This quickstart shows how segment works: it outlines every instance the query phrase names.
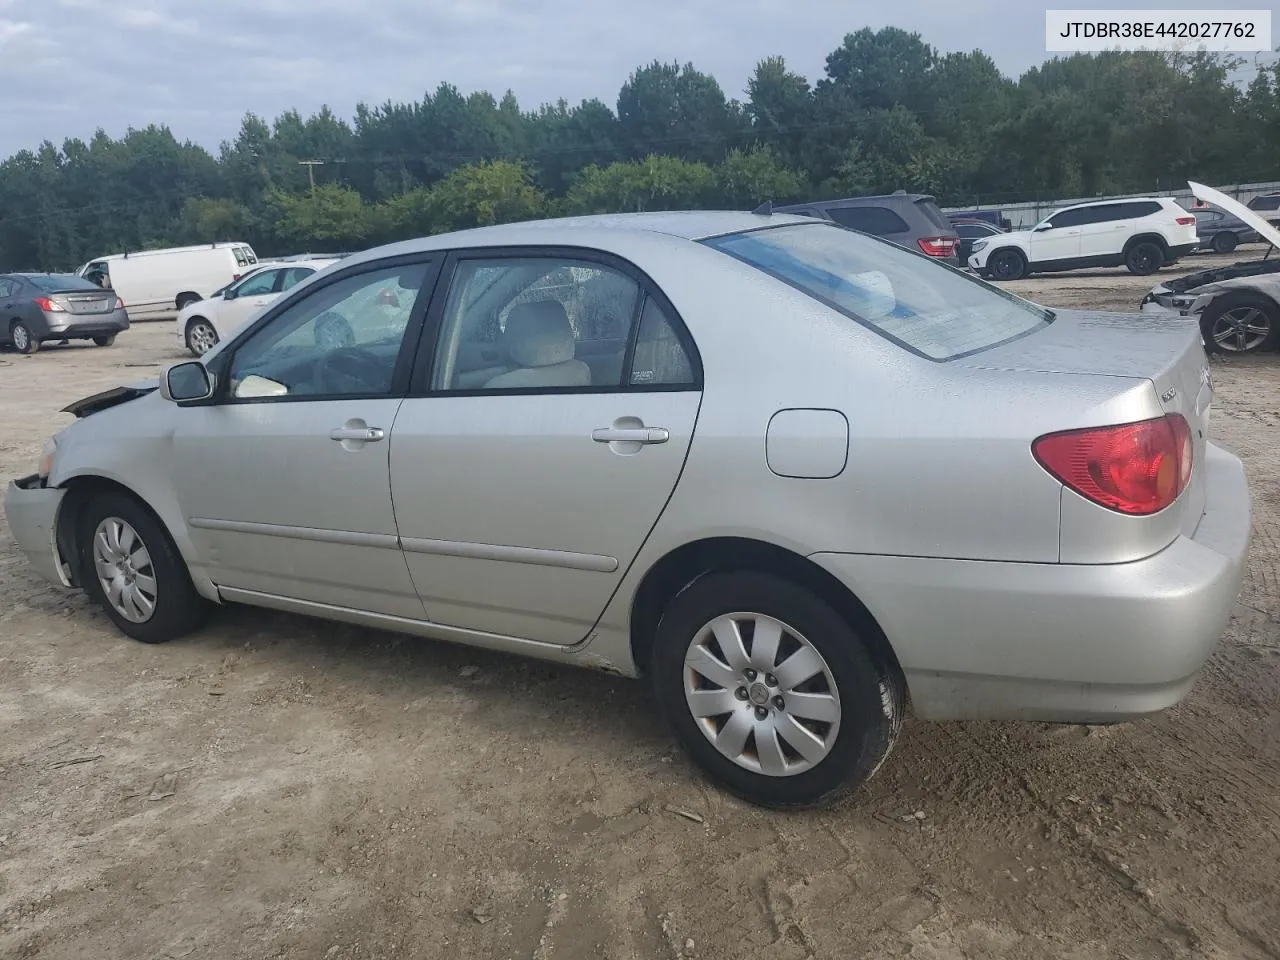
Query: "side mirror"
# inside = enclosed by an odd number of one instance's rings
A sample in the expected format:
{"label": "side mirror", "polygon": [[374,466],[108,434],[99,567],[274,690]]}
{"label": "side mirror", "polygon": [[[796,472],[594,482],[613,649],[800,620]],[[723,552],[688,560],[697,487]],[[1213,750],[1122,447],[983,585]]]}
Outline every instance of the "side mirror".
{"label": "side mirror", "polygon": [[235,288],[230,286],[223,290],[222,297],[225,300],[235,299]]}
{"label": "side mirror", "polygon": [[160,380],[160,392],[165,399],[179,404],[209,399],[214,393],[214,377],[200,361],[189,361],[167,368]]}
{"label": "side mirror", "polygon": [[1048,223],[1042,223],[1034,228],[1034,232],[1043,232],[1048,231],[1054,229],[1053,225]]}

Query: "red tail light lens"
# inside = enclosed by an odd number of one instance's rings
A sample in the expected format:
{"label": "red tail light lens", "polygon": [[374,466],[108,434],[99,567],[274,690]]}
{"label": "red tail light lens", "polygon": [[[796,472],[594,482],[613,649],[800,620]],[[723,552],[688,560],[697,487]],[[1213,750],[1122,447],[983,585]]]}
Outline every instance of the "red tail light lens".
{"label": "red tail light lens", "polygon": [[1165,417],[1134,423],[1053,433],[1041,437],[1032,444],[1034,457],[1047,471],[1075,492],[1098,504],[1124,514],[1142,516],[1156,513],[1173,504],[1189,483],[1193,464],[1193,445],[1190,426],[1180,414],[1170,414]]}
{"label": "red tail light lens", "polygon": [[33,299],[35,303],[43,312],[65,312],[65,308],[61,305],[47,297],[38,297]]}
{"label": "red tail light lens", "polygon": [[122,310],[126,308],[125,302],[121,298],[117,297],[116,300],[116,304],[114,309],[118,309]]}
{"label": "red tail light lens", "polygon": [[1196,220],[1194,216],[1190,216],[1186,217],[1179,217],[1176,219],[1176,223],[1183,226],[1195,224]]}
{"label": "red tail light lens", "polygon": [[917,243],[922,252],[929,256],[936,257],[949,257],[954,253],[958,243],[957,239],[953,237],[936,236],[919,238]]}

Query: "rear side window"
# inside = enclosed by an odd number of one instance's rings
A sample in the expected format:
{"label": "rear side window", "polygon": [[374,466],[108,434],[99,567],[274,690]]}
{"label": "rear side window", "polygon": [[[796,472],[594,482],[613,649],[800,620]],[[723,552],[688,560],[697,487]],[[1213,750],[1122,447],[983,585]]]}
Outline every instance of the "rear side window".
{"label": "rear side window", "polygon": [[1248,204],[1249,207],[1256,210],[1275,210],[1280,209],[1280,194],[1273,196],[1269,196],[1257,197]]}
{"label": "rear side window", "polygon": [[295,267],[284,270],[284,277],[280,287],[281,291],[287,290],[309,276],[314,272],[311,268],[299,267]]}
{"label": "rear side window", "polygon": [[880,236],[909,232],[909,226],[896,212],[883,207],[867,206],[865,207],[830,207],[827,212],[834,221],[842,225],[862,232]]}
{"label": "rear side window", "polygon": [[984,350],[1052,323],[1052,313],[894,244],[821,224],[795,224],[711,238],[702,242],[759,269],[866,326],[914,354],[941,362]]}
{"label": "rear side window", "polygon": [[1121,210],[1121,215],[1116,219],[1129,218],[1138,218],[1150,216],[1159,212],[1164,208],[1158,201],[1133,201],[1117,205]]}

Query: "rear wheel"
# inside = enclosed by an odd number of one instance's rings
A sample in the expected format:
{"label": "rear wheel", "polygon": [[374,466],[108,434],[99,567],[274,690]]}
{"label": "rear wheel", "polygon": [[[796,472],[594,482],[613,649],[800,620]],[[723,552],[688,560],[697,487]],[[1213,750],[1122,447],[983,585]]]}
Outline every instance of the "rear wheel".
{"label": "rear wheel", "polygon": [[116,334],[110,334],[108,335],[96,336],[92,338],[92,342],[99,347],[106,347],[110,346],[115,342]]}
{"label": "rear wheel", "polygon": [[1131,274],[1144,276],[1156,273],[1165,262],[1165,250],[1153,241],[1139,241],[1131,246],[1125,255],[1125,265]]}
{"label": "rear wheel", "polygon": [[1224,254],[1229,253],[1235,250],[1238,244],[1238,237],[1233,233],[1228,231],[1217,234],[1212,241],[1212,248],[1215,252]]}
{"label": "rear wheel", "polygon": [[31,332],[28,326],[23,321],[15,320],[10,325],[10,342],[18,353],[28,355],[36,353],[40,348],[41,343]]}
{"label": "rear wheel", "polygon": [[1026,259],[1018,250],[1002,250],[995,253],[989,258],[986,268],[992,278],[1001,281],[1010,281],[1020,279],[1026,275],[1028,266]]}
{"label": "rear wheel", "polygon": [[651,668],[656,695],[675,733],[695,762],[724,787],[752,803],[778,808],[810,806],[831,801],[872,776],[889,753],[901,726],[905,696],[898,673],[878,662],[847,620],[816,595],[793,583],[754,571],[708,574],[677,595],[661,617]]}
{"label": "rear wheel", "polygon": [[1259,295],[1243,293],[1220,297],[1206,308],[1201,318],[1201,330],[1206,347],[1210,352],[1249,353],[1280,344],[1280,310],[1274,302]]}
{"label": "rear wheel", "polygon": [[81,579],[89,595],[95,599],[115,625],[129,637],[149,644],[170,641],[198,627],[210,606],[196,591],[180,554],[163,526],[146,508],[129,496],[113,492],[96,496],[85,508],[80,516],[79,541]]}
{"label": "rear wheel", "polygon": [[210,322],[202,317],[195,317],[188,322],[185,335],[186,346],[191,353],[198,357],[202,356],[210,350],[218,343],[219,339],[217,332]]}

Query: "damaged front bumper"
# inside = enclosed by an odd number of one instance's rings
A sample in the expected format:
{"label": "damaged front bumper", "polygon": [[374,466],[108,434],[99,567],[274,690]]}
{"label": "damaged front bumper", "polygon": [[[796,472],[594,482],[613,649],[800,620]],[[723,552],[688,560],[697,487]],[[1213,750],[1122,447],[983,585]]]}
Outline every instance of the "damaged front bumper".
{"label": "damaged front bumper", "polygon": [[39,476],[32,475],[9,482],[4,499],[5,513],[15,542],[37,573],[51,582],[66,587],[72,587],[70,568],[61,555],[57,541],[57,525],[59,512],[66,490],[57,488],[47,487]]}

